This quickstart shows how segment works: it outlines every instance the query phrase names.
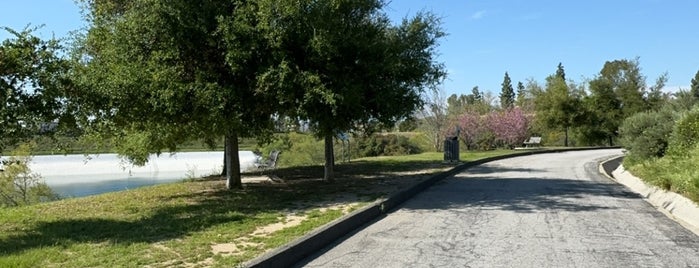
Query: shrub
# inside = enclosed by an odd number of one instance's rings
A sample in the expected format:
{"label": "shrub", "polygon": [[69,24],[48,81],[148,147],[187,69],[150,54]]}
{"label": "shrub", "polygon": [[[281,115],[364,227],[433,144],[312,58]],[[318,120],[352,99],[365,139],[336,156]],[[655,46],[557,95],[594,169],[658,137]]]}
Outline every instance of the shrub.
{"label": "shrub", "polygon": [[685,113],[683,115],[677,122],[674,127],[670,140],[670,153],[675,156],[682,156],[688,153],[688,150],[692,149],[697,143],[697,139],[699,139],[699,107],[697,107],[692,110]]}
{"label": "shrub", "polygon": [[399,131],[404,132],[408,132],[415,131],[418,127],[418,122],[416,119],[412,118],[409,118],[405,120],[400,122],[398,125],[398,127]]}
{"label": "shrub", "polygon": [[696,163],[699,162],[699,144],[687,150],[685,155],[679,157],[669,154],[661,158],[655,158],[628,166],[625,160],[625,164],[632,173],[640,177],[645,181],[666,190],[670,190],[684,195],[698,203],[699,201],[699,169],[696,168]]}
{"label": "shrub", "polygon": [[359,157],[388,156],[415,154],[422,152],[418,145],[410,141],[407,137],[394,134],[375,134],[368,137],[357,139],[357,145],[356,156]]}
{"label": "shrub", "polygon": [[667,150],[670,136],[673,131],[674,121],[677,114],[668,109],[655,112],[644,112],[636,114],[626,119],[620,127],[620,141],[623,147],[628,150],[628,161],[634,163],[664,156]]}
{"label": "shrub", "polygon": [[422,153],[423,152],[430,151],[434,149],[432,144],[431,143],[429,138],[425,133],[419,132],[413,132],[412,135],[408,135],[409,143],[416,145]]}
{"label": "shrub", "polygon": [[274,150],[280,150],[281,154],[277,164],[282,167],[316,165],[322,164],[325,162],[324,155],[324,145],[322,140],[320,140],[309,134],[299,133],[291,132],[293,133],[282,134],[276,135],[270,143],[259,149],[264,157],[269,156],[270,152]]}
{"label": "shrub", "polygon": [[40,202],[50,201],[59,199],[59,196],[52,191],[46,184],[39,175],[32,173],[28,165],[31,160],[31,145],[23,144],[11,152],[9,159],[3,161],[4,171],[0,172],[0,206],[19,206],[32,204]]}

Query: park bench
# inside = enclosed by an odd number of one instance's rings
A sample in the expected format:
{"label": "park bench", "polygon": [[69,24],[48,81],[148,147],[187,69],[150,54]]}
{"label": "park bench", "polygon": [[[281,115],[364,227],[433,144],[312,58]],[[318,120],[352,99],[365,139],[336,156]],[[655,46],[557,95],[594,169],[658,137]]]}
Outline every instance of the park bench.
{"label": "park bench", "polygon": [[541,144],[541,137],[530,137],[528,140],[523,143],[526,148],[530,147],[531,146],[540,146]]}
{"label": "park bench", "polygon": [[274,169],[276,166],[281,151],[276,150],[272,150],[274,151],[271,151],[269,156],[268,159],[262,161],[254,164],[258,169]]}

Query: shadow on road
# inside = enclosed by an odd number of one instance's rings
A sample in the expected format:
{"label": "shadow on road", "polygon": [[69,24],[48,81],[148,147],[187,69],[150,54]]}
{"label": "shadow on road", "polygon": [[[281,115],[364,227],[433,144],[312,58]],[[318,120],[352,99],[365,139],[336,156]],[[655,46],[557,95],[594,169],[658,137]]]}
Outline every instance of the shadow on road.
{"label": "shadow on road", "polygon": [[[560,210],[572,212],[614,209],[605,203],[602,197],[641,198],[640,196],[614,184],[600,182],[553,178],[496,178],[484,176],[463,178],[457,177],[451,178],[423,193],[419,202],[406,202],[402,208],[410,210],[428,210],[470,208],[477,208],[483,210],[504,210],[522,213],[528,213],[545,210]],[[523,172],[529,172],[518,169],[510,171]],[[498,170],[495,172],[502,172],[505,170]],[[494,171],[490,167],[490,172]]]}

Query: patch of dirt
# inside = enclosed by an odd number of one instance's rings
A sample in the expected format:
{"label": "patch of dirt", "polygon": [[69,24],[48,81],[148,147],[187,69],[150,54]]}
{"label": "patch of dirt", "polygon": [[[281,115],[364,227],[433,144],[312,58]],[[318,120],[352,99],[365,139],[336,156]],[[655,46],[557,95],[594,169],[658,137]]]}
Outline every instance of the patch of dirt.
{"label": "patch of dirt", "polygon": [[256,237],[266,236],[280,230],[291,227],[299,225],[303,220],[307,219],[307,216],[288,215],[279,222],[265,226],[258,227],[250,236],[258,236]]}
{"label": "patch of dirt", "polygon": [[[373,175],[355,174],[347,178],[336,178],[336,187],[327,187],[332,193],[329,198],[322,200],[306,200],[292,203],[286,210],[287,215],[279,218],[276,223],[257,227],[253,232],[225,243],[211,244],[211,254],[222,256],[236,256],[241,255],[252,248],[264,248],[265,244],[250,242],[262,237],[267,237],[281,230],[299,225],[308,218],[303,213],[313,210],[318,210],[323,213],[332,210],[339,210],[345,215],[356,209],[361,207],[362,202],[369,202],[405,189],[438,173],[446,170],[451,167],[436,168],[432,167],[420,170],[384,173]],[[309,187],[325,186],[323,179],[314,175],[306,176],[282,175],[282,177],[256,174],[257,175],[245,175],[242,179],[244,185],[263,187],[282,187],[282,189],[293,189],[299,185],[309,185]],[[208,258],[208,265],[213,265],[213,258]],[[204,263],[198,263],[199,266],[208,266]]]}
{"label": "patch of dirt", "polygon": [[236,244],[234,243],[224,243],[222,244],[215,244],[211,246],[211,252],[216,255],[217,254],[226,255],[231,254],[235,254],[240,252],[240,250]]}
{"label": "patch of dirt", "polygon": [[243,254],[246,248],[255,247],[260,247],[265,245],[258,243],[250,242],[250,237],[265,237],[275,232],[301,224],[308,216],[299,216],[291,214],[284,217],[281,217],[279,222],[259,227],[253,232],[247,236],[241,237],[236,239],[232,242],[228,243],[215,244],[211,245],[211,254],[224,256],[237,255]]}

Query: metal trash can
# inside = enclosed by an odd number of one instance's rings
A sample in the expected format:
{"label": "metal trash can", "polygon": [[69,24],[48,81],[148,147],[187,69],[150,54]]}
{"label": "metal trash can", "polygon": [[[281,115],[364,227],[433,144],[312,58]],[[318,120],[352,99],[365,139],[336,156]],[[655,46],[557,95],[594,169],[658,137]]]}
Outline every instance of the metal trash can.
{"label": "metal trash can", "polygon": [[444,142],[444,162],[452,163],[456,163],[460,162],[459,147],[458,137],[454,136],[455,137],[447,137]]}

